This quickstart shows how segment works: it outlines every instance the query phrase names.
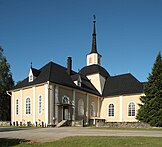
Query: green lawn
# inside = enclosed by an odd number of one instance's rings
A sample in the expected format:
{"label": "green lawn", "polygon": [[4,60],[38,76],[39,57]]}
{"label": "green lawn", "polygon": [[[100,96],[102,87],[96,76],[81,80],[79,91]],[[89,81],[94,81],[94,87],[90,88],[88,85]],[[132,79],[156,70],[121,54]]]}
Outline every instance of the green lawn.
{"label": "green lawn", "polygon": [[4,140],[0,140],[0,144],[3,146],[7,146],[26,147],[65,147],[162,147],[162,139],[157,137],[158,138],[152,137],[101,137],[103,136],[97,137],[91,137],[85,136],[83,137],[68,137],[57,141],[46,143],[41,143],[43,144],[38,143],[34,143],[30,144],[24,143],[24,140]]}

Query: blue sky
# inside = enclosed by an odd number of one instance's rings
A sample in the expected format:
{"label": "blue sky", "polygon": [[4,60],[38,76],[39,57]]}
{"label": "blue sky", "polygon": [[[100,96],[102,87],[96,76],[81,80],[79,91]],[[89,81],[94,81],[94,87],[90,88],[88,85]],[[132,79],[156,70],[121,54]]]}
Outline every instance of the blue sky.
{"label": "blue sky", "polygon": [[98,51],[102,56],[102,65],[112,76],[130,72],[140,81],[146,81],[149,73],[151,72],[152,66],[159,51],[162,51],[162,0],[0,0],[0,44],[4,50],[4,54],[11,66],[11,70],[15,82],[22,80],[28,76],[31,61],[34,67],[38,69],[40,68],[49,62],[52,61],[61,65],[66,66],[68,56],[71,56],[73,60],[73,70],[77,71],[86,65],[86,55],[91,51],[91,45],[93,25],[93,15],[96,14],[97,24],[96,22],[97,30],[97,47]]}

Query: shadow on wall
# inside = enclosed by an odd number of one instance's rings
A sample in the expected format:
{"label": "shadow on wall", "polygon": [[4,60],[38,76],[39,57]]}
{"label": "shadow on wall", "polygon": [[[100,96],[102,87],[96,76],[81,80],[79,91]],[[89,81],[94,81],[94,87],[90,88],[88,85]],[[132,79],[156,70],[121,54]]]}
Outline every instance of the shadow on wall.
{"label": "shadow on wall", "polygon": [[29,142],[31,141],[23,139],[7,138],[0,138],[0,146],[4,147],[2,146],[6,147],[18,145],[22,143]]}

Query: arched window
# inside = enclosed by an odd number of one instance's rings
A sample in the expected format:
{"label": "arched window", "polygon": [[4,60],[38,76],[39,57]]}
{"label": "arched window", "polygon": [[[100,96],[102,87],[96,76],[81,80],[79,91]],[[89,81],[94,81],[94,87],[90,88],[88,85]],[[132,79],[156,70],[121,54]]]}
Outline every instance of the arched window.
{"label": "arched window", "polygon": [[114,104],[109,104],[108,109],[108,116],[110,117],[114,116]]}
{"label": "arched window", "polygon": [[27,98],[26,101],[26,114],[30,114],[30,109],[31,105],[30,98]]}
{"label": "arched window", "polygon": [[39,96],[38,103],[39,114],[42,113],[42,96]]}
{"label": "arched window", "polygon": [[84,115],[84,104],[83,99],[79,99],[78,104],[78,115]]}
{"label": "arched window", "polygon": [[135,116],[135,103],[134,102],[130,102],[128,106],[128,116]]}
{"label": "arched window", "polygon": [[18,98],[16,101],[16,115],[18,115]]}
{"label": "arched window", "polygon": [[67,96],[63,96],[62,101],[63,104],[69,104],[69,98]]}
{"label": "arched window", "polygon": [[90,115],[94,117],[96,116],[95,109],[95,105],[92,101],[90,108]]}

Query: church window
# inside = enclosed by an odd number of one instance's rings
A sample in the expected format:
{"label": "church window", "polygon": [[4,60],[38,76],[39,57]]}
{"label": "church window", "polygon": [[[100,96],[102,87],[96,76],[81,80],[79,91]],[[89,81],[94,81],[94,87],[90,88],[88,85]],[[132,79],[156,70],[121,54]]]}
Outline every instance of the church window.
{"label": "church window", "polygon": [[69,98],[67,96],[63,96],[62,101],[63,104],[69,104]]}
{"label": "church window", "polygon": [[90,115],[94,117],[95,117],[96,113],[95,115],[95,105],[92,101],[90,108]]}
{"label": "church window", "polygon": [[42,113],[42,96],[39,96],[38,102],[39,114]]}
{"label": "church window", "polygon": [[108,109],[108,115],[109,117],[113,117],[114,115],[114,104],[109,104]]}
{"label": "church window", "polygon": [[135,103],[134,102],[130,102],[128,106],[128,116],[135,116]]}
{"label": "church window", "polygon": [[31,108],[31,105],[30,98],[27,98],[26,101],[26,114],[30,114],[31,109],[30,111]]}
{"label": "church window", "polygon": [[16,101],[16,115],[18,115],[18,98]]}
{"label": "church window", "polygon": [[78,104],[78,115],[84,115],[84,104],[83,99],[79,99]]}

